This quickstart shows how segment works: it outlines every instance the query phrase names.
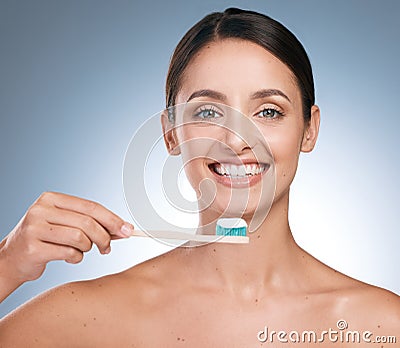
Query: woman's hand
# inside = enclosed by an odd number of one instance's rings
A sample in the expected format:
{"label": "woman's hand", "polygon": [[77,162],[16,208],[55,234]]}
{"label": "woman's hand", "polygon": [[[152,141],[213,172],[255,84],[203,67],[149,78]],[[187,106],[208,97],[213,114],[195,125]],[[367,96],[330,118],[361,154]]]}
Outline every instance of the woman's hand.
{"label": "woman's hand", "polygon": [[133,231],[133,226],[122,219],[98,203],[64,194],[51,192],[44,192],[28,210],[22,219],[6,238],[0,244],[0,302],[24,282],[39,278],[44,271],[47,263],[53,260],[64,260],[69,263],[79,263],[83,258],[83,253],[89,251],[94,243],[102,254],[108,254],[110,250],[110,240],[129,237]]}

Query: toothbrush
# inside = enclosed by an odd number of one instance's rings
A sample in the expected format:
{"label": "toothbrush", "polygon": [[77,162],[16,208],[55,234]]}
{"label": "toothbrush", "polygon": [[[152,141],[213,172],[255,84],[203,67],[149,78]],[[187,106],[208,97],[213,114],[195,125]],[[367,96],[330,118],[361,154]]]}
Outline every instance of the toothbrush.
{"label": "toothbrush", "polygon": [[242,219],[238,218],[223,218],[218,220],[216,227],[216,234],[214,235],[191,234],[182,232],[169,231],[153,230],[147,232],[135,229],[133,232],[133,236],[146,237],[153,237],[157,239],[171,239],[204,242],[231,243],[243,244],[244,243],[249,243],[249,237],[246,236],[247,226],[246,222]]}

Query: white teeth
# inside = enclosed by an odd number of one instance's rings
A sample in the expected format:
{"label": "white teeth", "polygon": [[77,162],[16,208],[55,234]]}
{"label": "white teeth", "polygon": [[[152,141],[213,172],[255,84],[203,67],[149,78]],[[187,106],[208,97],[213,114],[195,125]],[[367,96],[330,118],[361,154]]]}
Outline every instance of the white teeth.
{"label": "white teeth", "polygon": [[252,175],[257,175],[261,173],[266,170],[266,165],[262,164],[247,164],[243,165],[223,164],[215,163],[212,167],[214,171],[220,175],[235,177],[244,177]]}
{"label": "white teeth", "polygon": [[223,171],[221,166],[214,166],[213,168],[215,172],[216,172],[221,175],[225,174],[224,173],[224,171]]}
{"label": "white teeth", "polygon": [[226,169],[228,169],[228,174],[230,173],[231,176],[238,176],[238,167],[236,166],[230,165],[232,166],[230,166]]}
{"label": "white teeth", "polygon": [[237,175],[240,176],[245,176],[247,174],[245,166],[239,166],[237,171]]}

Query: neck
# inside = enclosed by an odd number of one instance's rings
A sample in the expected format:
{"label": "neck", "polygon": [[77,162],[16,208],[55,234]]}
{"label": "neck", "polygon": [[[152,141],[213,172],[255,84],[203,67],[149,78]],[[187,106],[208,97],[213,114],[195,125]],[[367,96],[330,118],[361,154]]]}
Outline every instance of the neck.
{"label": "neck", "polygon": [[263,223],[255,232],[248,234],[250,238],[249,244],[234,245],[222,243],[214,243],[199,247],[187,249],[188,253],[197,253],[198,255],[192,259],[194,269],[198,270],[200,275],[207,275],[207,281],[213,282],[217,281],[219,287],[223,287],[227,291],[236,292],[245,290],[253,295],[264,290],[268,287],[279,287],[285,283],[285,279],[292,279],[294,270],[299,262],[299,257],[302,251],[294,241],[288,222],[288,193],[274,203],[267,217]]}

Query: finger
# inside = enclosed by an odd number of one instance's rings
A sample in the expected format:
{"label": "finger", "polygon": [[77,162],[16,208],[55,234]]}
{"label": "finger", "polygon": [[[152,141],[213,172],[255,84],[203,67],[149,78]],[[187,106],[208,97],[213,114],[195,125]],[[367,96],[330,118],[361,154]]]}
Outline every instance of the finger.
{"label": "finger", "polygon": [[55,206],[62,209],[78,212],[78,213],[91,216],[98,222],[112,235],[123,237],[128,237],[132,235],[133,227],[131,224],[126,222],[118,216],[100,204],[89,200],[60,193],[47,193],[46,200],[50,202]]}
{"label": "finger", "polygon": [[101,253],[105,253],[110,246],[110,242],[111,238],[110,234],[95,220],[92,217],[75,212],[67,210],[63,210],[55,207],[52,207],[49,214],[46,219],[48,223],[55,225],[61,225],[66,227],[70,227],[74,228],[79,229],[88,237],[90,241],[97,245],[98,248]]}
{"label": "finger", "polygon": [[40,242],[35,248],[37,256],[37,260],[41,263],[47,263],[54,260],[63,260],[69,263],[75,264],[81,262],[83,258],[83,252],[72,247],[45,242]]}
{"label": "finger", "polygon": [[40,232],[38,236],[39,240],[50,243],[61,245],[70,246],[83,252],[87,252],[91,249],[92,245],[91,241],[83,231],[77,228],[59,225],[49,224],[44,224],[43,226],[38,228]]}
{"label": "finger", "polygon": [[84,256],[82,252],[72,247],[61,245],[50,244],[48,248],[54,248],[54,254],[56,255],[57,259],[66,261],[67,263],[76,264],[82,261]]}
{"label": "finger", "polygon": [[112,242],[114,240],[126,239],[128,237],[123,237],[115,235],[112,235],[111,238]]}

